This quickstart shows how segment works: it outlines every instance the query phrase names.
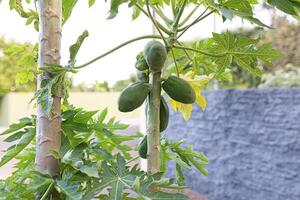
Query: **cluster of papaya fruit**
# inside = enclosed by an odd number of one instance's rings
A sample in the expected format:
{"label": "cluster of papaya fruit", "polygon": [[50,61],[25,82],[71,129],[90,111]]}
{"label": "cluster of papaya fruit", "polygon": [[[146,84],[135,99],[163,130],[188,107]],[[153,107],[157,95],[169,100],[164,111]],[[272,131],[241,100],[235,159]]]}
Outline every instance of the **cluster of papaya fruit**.
{"label": "cluster of papaya fruit", "polygon": [[[149,82],[149,74],[152,73],[161,72],[168,54],[164,45],[157,41],[153,40],[146,44],[144,51],[138,54],[136,58],[136,62],[135,66],[137,70],[137,82],[132,84],[127,87],[122,91],[118,100],[118,107],[119,111],[124,112],[129,112],[134,110],[141,106],[146,99],[151,90],[151,85]],[[171,75],[167,79],[163,81],[161,86],[168,96],[176,101],[186,104],[191,104],[195,102],[196,96],[194,91],[190,84],[186,81],[176,76]],[[160,101],[160,132],[164,131],[167,128],[169,119],[169,109],[166,101],[162,95]],[[145,136],[140,143],[138,148],[139,156],[145,159],[147,154],[147,136]]]}

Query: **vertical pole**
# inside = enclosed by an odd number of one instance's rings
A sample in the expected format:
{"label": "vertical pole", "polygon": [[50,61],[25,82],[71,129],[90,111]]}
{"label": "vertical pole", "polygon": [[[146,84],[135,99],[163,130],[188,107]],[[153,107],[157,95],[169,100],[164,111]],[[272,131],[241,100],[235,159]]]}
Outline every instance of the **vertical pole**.
{"label": "vertical pole", "polygon": [[[50,154],[49,149],[59,151],[61,143],[61,112],[60,108],[61,104],[61,99],[54,96],[52,110],[50,115],[48,115],[43,111],[40,103],[37,103],[37,121],[36,130],[37,134],[36,145],[37,147],[35,165],[37,170],[42,173],[46,173],[56,178],[60,176],[59,161]],[[61,35],[62,7],[62,0],[39,0],[39,17],[40,21],[39,28],[40,32],[39,39],[39,56],[38,67],[40,68],[47,64],[59,64],[60,62]],[[42,80],[49,78],[49,74],[45,72],[38,77],[38,88],[39,88]]]}

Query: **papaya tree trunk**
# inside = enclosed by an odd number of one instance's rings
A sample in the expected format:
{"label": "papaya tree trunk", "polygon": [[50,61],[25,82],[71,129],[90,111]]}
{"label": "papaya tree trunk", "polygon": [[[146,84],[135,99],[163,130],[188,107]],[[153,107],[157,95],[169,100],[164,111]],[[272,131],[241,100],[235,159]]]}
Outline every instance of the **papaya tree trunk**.
{"label": "papaya tree trunk", "polygon": [[[47,173],[54,177],[59,177],[59,161],[52,156],[49,151],[51,149],[59,151],[61,143],[61,112],[60,108],[61,104],[61,99],[54,96],[52,109],[50,115],[48,115],[43,111],[42,106],[38,101],[37,106],[37,121],[36,130],[37,134],[36,141],[36,156],[35,165],[37,170],[42,173]],[[39,54],[38,67],[40,68],[46,64],[60,64],[61,30],[62,0],[39,0],[39,29],[40,33],[39,38]],[[42,80],[49,78],[49,74],[45,72],[38,77],[38,89]]]}
{"label": "papaya tree trunk", "polygon": [[160,162],[161,164],[160,157],[160,106],[161,84],[161,72],[151,72],[150,75],[150,83],[152,86],[151,92],[149,93],[148,102],[147,100],[148,105],[147,116],[147,121],[146,126],[148,138],[147,145],[148,146],[147,153],[147,171],[149,174],[153,174],[160,171]]}

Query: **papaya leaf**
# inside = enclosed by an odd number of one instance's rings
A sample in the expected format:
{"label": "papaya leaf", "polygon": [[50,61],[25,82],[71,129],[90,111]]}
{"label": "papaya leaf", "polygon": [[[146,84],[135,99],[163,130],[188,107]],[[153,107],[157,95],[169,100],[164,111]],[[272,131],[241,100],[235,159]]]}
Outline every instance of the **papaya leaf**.
{"label": "papaya leaf", "polygon": [[[177,183],[181,184],[184,180],[182,169],[186,169],[184,170],[189,171],[190,171],[192,165],[193,166],[204,175],[206,176],[208,175],[208,171],[204,168],[209,162],[208,158],[202,153],[195,152],[191,146],[184,148],[180,146],[185,142],[183,141],[168,141],[167,139],[163,138],[164,142],[162,142],[162,150],[165,152],[166,156],[165,158],[168,160],[174,160],[175,162]],[[176,159],[173,158],[175,157]]]}
{"label": "papaya leaf", "polygon": [[26,118],[21,118],[19,121],[19,123],[15,123],[10,125],[8,129],[1,133],[0,134],[0,135],[4,135],[12,133],[14,133],[14,132],[24,128],[25,127],[34,125],[33,124],[33,119],[28,117],[24,117]]}
{"label": "papaya leaf", "polygon": [[75,184],[68,184],[66,181],[62,180],[57,180],[55,186],[58,190],[65,194],[69,199],[76,200],[81,199],[83,195],[79,190],[79,185]]}
{"label": "papaya leaf", "polygon": [[75,6],[77,2],[77,0],[63,0],[62,3],[62,24],[64,25],[69,18],[71,14],[73,9]]}
{"label": "papaya leaf", "polygon": [[96,0],[89,0],[88,3],[89,7],[92,7],[94,5]]}
{"label": "papaya leaf", "polygon": [[133,184],[136,178],[136,175],[130,173],[129,169],[125,166],[126,164],[124,159],[119,153],[117,156],[117,166],[116,170],[113,170],[105,161],[102,166],[103,170],[103,172],[101,175],[103,178],[102,182],[107,183],[107,185],[110,189],[109,190],[109,195],[110,199],[121,200],[122,198],[123,191],[125,187],[129,187],[130,188]]}
{"label": "papaya leaf", "polygon": [[300,5],[299,1],[289,0],[267,0],[267,3],[286,13],[295,16],[299,16],[300,12]]}
{"label": "papaya leaf", "polygon": [[235,60],[238,65],[239,66],[245,69],[253,74],[257,76],[261,76],[262,72],[258,66],[258,59],[268,64],[271,64],[272,60],[282,57],[282,53],[274,49],[269,45],[262,45],[261,47],[257,47],[258,40],[251,39],[244,36],[236,36],[231,33],[227,31],[227,32],[221,34],[213,33],[213,43],[210,48],[210,51],[216,54],[224,54],[223,59],[221,56],[213,59],[218,66],[218,71],[223,72],[229,64],[231,64],[232,60]]}
{"label": "papaya leaf", "polygon": [[71,84],[70,80],[67,76],[67,72],[73,71],[73,70],[70,66],[65,67],[55,64],[51,64],[53,65],[47,65],[40,68],[43,71],[47,73],[45,78],[41,81],[41,85],[39,89],[36,91],[34,96],[31,101],[32,101],[37,98],[37,102],[40,103],[43,110],[48,116],[51,112],[52,107],[53,103],[53,96],[59,97],[64,99],[66,103],[69,96],[69,88]]}
{"label": "papaya leaf", "polygon": [[118,14],[119,6],[122,4],[127,2],[129,0],[111,0],[109,15],[107,19],[113,19]]}
{"label": "papaya leaf", "polygon": [[26,133],[24,133],[18,142],[18,143],[10,147],[6,151],[4,155],[1,159],[0,163],[0,167],[2,166],[11,160],[17,155],[25,148],[27,147],[34,138],[35,136],[35,128],[28,128],[24,131],[26,131]]}
{"label": "papaya leaf", "polygon": [[85,30],[78,38],[75,44],[74,44],[69,47],[70,57],[68,63],[72,65],[73,67],[74,65],[76,61],[76,59],[75,61],[78,52],[81,46],[84,41],[89,35],[88,31]]}

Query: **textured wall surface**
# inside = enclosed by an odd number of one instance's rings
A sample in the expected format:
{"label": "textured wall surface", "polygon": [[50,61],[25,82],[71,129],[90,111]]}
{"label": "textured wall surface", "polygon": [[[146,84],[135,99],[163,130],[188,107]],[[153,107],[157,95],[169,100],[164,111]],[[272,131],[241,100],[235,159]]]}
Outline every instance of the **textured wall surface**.
{"label": "textured wall surface", "polygon": [[227,90],[210,92],[205,94],[208,103],[207,108],[204,112],[195,105],[191,120],[185,123],[180,114],[171,111],[170,123],[166,133],[170,139],[186,139],[189,144],[193,144],[196,150],[204,152],[211,161],[207,168],[209,171],[209,176],[205,177],[198,172],[194,171],[187,173],[188,177],[187,182],[196,191],[208,197],[209,200],[300,200],[300,89],[272,89],[268,90]]}

